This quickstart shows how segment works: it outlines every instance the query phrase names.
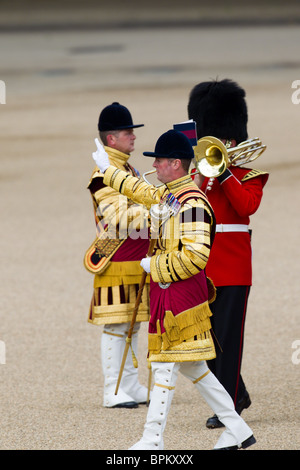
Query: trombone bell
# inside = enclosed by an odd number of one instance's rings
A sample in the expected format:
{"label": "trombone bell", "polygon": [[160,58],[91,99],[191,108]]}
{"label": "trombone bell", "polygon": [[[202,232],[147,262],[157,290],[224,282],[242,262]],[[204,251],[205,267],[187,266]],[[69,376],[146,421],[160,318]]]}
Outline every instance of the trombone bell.
{"label": "trombone bell", "polygon": [[235,147],[227,148],[221,140],[211,136],[207,136],[198,140],[197,144],[194,148],[196,170],[204,176],[211,178],[220,176],[230,165],[237,166],[241,166],[258,158],[263,153],[266,148],[258,138],[246,140]]}
{"label": "trombone bell", "polygon": [[228,151],[223,143],[219,139],[212,137],[208,136],[198,140],[197,144],[194,148],[195,161],[196,161],[195,165],[197,170],[204,176],[209,177],[216,177],[221,175],[226,169],[229,165]]}

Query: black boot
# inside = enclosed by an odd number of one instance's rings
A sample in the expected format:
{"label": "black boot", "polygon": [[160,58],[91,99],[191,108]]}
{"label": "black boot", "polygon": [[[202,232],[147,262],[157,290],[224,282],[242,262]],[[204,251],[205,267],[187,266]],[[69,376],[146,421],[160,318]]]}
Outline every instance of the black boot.
{"label": "black boot", "polygon": [[240,413],[245,409],[250,408],[248,407],[252,404],[251,403],[250,397],[247,391],[245,389],[245,393],[243,397],[237,402],[236,407],[235,407],[238,414],[242,414]]}

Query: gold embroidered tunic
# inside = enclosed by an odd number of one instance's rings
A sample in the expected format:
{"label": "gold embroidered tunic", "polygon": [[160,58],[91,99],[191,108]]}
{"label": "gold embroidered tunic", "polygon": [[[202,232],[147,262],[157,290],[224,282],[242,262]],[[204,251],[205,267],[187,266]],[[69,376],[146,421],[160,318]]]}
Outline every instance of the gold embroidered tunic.
{"label": "gold embroidered tunic", "polygon": [[189,175],[185,176],[158,188],[147,184],[140,179],[128,175],[124,172],[111,166],[104,173],[104,183],[110,186],[134,201],[144,205],[148,209],[170,193],[181,203],[179,212],[175,215],[170,217],[161,225],[155,253],[151,258],[150,313],[148,344],[150,361],[175,362],[210,359],[215,358],[215,351],[213,342],[210,332],[211,327],[209,302],[214,299],[215,292],[213,284],[207,279],[204,271],[210,251],[211,237],[214,230],[214,217],[213,212],[205,196],[194,183]]}
{"label": "gold embroidered tunic", "polygon": [[[113,250],[113,255],[107,261],[103,270],[94,276],[94,291],[88,321],[97,325],[115,323],[125,323],[131,320],[139,285],[143,271],[140,265],[140,260],[146,256],[149,244],[147,223],[148,211],[143,207],[128,201],[127,197],[121,195],[115,190],[103,184],[103,175],[96,166],[88,186],[92,196],[96,226],[97,235],[101,236],[106,231],[108,236],[105,251]],[[135,176],[135,171],[127,162],[129,155],[109,147],[105,147],[112,165]],[[137,322],[149,320],[149,302],[148,298],[149,276],[145,286],[137,318]]]}

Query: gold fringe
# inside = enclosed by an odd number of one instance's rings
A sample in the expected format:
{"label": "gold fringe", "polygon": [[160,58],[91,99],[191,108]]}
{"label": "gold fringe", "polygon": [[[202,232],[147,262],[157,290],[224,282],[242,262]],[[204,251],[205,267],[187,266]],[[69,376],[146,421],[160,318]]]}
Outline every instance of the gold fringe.
{"label": "gold fringe", "polygon": [[148,348],[150,352],[158,354],[161,350],[162,346],[162,341],[161,336],[160,336],[156,334],[149,334],[148,337]]}
{"label": "gold fringe", "polygon": [[157,334],[152,333],[148,335],[148,346],[149,352],[157,354],[162,350],[168,350],[173,347],[179,345],[184,341],[187,341],[195,336],[208,332],[211,328],[210,316],[212,315],[207,301],[204,304],[187,310],[175,316],[171,311],[166,311],[164,322],[164,327],[166,331],[161,335],[161,331],[159,321],[157,321]]}
{"label": "gold fringe", "polygon": [[[107,298],[108,294],[108,288],[101,287],[101,304],[98,305],[99,292],[98,288],[94,289],[94,293],[88,320],[89,323],[96,325],[123,323],[131,322],[132,316],[135,306],[137,291],[135,286],[125,285],[123,287],[126,303],[120,303],[120,296],[119,287],[114,286],[111,291],[113,296],[112,300],[112,304],[108,304]],[[138,311],[136,321],[139,322],[149,321],[149,284],[144,285],[141,301]]]}
{"label": "gold fringe", "polygon": [[[178,325],[181,331],[185,328],[193,325],[196,323],[200,323],[213,315],[210,309],[207,301],[202,304],[192,308],[184,311],[174,317],[174,319]],[[173,316],[172,312],[169,313]],[[188,339],[187,337],[183,339]]]}
{"label": "gold fringe", "polygon": [[209,331],[211,327],[211,323],[209,319],[207,319],[207,320],[200,323],[196,323],[193,325],[184,329],[181,333],[181,337],[178,340],[174,341],[170,341],[170,339],[168,336],[167,332],[163,333],[162,338],[162,349],[167,350],[172,347],[181,344],[182,341],[186,341],[187,339],[197,335],[201,332]]}
{"label": "gold fringe", "polygon": [[176,321],[174,316],[171,311],[166,311],[164,321],[164,326],[167,332],[167,336],[168,336],[170,342],[176,342],[181,339],[180,338],[180,328],[177,322]]}
{"label": "gold fringe", "polygon": [[196,335],[203,333],[211,328],[210,316],[212,315],[207,302],[206,302],[200,306],[195,307],[182,312],[174,317],[171,311],[167,311],[164,321],[164,326],[166,331],[162,334],[162,348],[166,350],[173,346],[177,345],[186,340]]}
{"label": "gold fringe", "polygon": [[[105,275],[95,275],[94,282],[94,288],[101,287],[108,287],[121,285],[138,284],[140,283],[143,272],[143,270],[140,265],[140,261],[125,261],[121,262],[111,262],[105,271]],[[146,284],[150,283],[150,275],[148,275],[146,279]]]}

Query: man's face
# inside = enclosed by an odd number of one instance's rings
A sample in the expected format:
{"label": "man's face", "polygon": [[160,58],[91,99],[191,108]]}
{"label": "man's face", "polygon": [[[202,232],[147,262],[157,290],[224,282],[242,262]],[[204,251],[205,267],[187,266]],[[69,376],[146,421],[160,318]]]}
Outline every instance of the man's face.
{"label": "man's face", "polygon": [[154,161],[153,166],[156,170],[157,175],[157,179],[163,183],[167,183],[173,180],[174,179],[173,175],[173,171],[172,164],[174,160],[167,158],[158,158],[156,157]]}
{"label": "man's face", "polygon": [[134,151],[134,142],[136,138],[133,129],[125,129],[117,132],[114,136],[115,139],[114,148],[126,154],[132,154],[130,153]]}

